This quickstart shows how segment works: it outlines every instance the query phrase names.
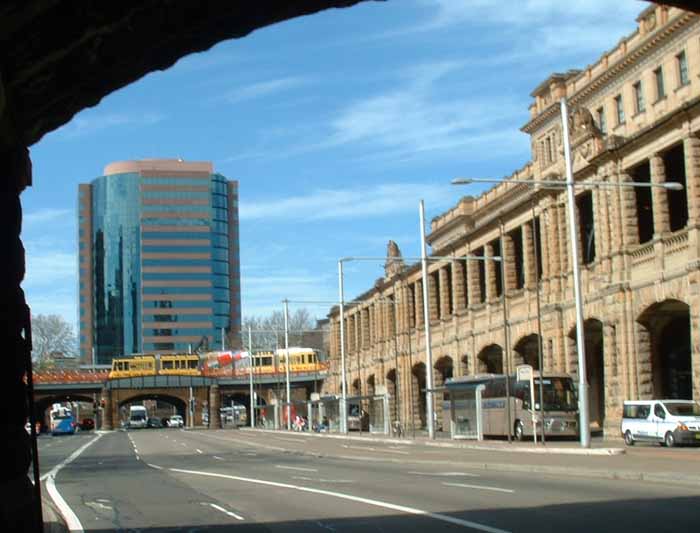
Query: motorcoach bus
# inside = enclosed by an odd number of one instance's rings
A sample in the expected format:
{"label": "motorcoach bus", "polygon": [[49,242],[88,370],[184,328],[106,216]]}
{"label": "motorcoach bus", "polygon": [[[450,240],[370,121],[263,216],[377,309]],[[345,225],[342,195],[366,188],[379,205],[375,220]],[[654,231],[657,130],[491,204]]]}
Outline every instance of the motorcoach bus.
{"label": "motorcoach bus", "polygon": [[[522,440],[533,435],[531,395],[529,381],[517,381],[515,376],[510,376],[510,394],[506,395],[506,375],[488,374],[449,379],[445,384],[450,399],[444,407],[453,413],[461,408],[461,404],[473,402],[476,387],[483,385],[481,396],[481,427],[483,436],[507,437],[508,429],[515,439]],[[542,379],[544,406],[540,405],[540,373],[535,370],[533,378],[537,429],[538,436],[542,434],[542,426],[546,437],[577,437],[579,433],[578,420],[579,416],[577,399],[573,379],[569,375],[561,373],[546,374]],[[508,428],[508,396],[510,400],[511,424]]]}

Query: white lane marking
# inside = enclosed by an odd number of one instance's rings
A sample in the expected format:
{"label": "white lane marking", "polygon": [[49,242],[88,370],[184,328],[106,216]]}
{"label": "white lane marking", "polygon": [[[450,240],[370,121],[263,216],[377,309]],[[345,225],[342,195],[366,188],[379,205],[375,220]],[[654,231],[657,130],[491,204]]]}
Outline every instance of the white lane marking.
{"label": "white lane marking", "polygon": [[200,449],[196,449],[196,452],[199,454],[203,454],[203,451]]}
{"label": "white lane marking", "polygon": [[193,475],[206,476],[275,487],[328,496],[401,512],[414,515],[425,516],[437,520],[490,533],[512,533],[508,531],[446,515],[377,500],[369,499],[338,492],[258,479],[208,472],[196,471],[174,468],[169,468],[170,471]]}
{"label": "white lane marking", "polygon": [[153,464],[147,463],[147,466],[158,470],[162,470],[163,468],[163,467]]}
{"label": "white lane marking", "polygon": [[359,446],[345,445],[340,446],[347,449],[353,449],[365,451],[370,451],[382,453],[393,453],[405,455],[409,455],[410,452],[393,449],[379,449],[372,447]]}
{"label": "white lane marking", "polygon": [[308,468],[298,467],[279,465],[275,465],[276,468],[281,469],[292,470],[310,472],[318,472],[318,469]]}
{"label": "white lane marking", "polygon": [[[200,432],[195,433],[203,437],[212,439],[219,440],[233,444],[247,444],[255,448],[261,448],[273,450],[286,452],[287,448],[262,444],[256,442],[238,438],[234,439],[226,438]],[[247,454],[245,455],[256,455],[258,454]]]}
{"label": "white lane marking", "polygon": [[319,478],[319,479],[312,478],[303,476],[292,476],[292,479],[295,479],[307,481],[315,481],[325,483],[353,483],[353,480],[346,480],[340,479],[336,480]]}
{"label": "white lane marking", "polygon": [[248,452],[243,455],[249,456],[253,456],[255,457],[259,454],[252,452]]}
{"label": "white lane marking", "polygon": [[217,456],[213,456],[214,459],[223,461],[224,459],[224,458]]}
{"label": "white lane marking", "polygon": [[409,471],[408,474],[415,475],[437,477],[482,477],[478,474],[459,472],[427,472]]}
{"label": "white lane marking", "polygon": [[136,455],[136,460],[140,461],[141,460],[139,455],[137,453]]}
{"label": "white lane marking", "polygon": [[180,444],[184,447],[187,447],[187,444],[186,443],[182,443]]}
{"label": "white lane marking", "polygon": [[137,448],[135,447],[134,446],[134,451],[138,456],[138,452],[139,453]]}
{"label": "white lane marking", "polygon": [[224,508],[213,503],[208,504],[213,508],[218,510],[240,521],[242,521],[245,519],[241,516],[237,514],[227,510]]}
{"label": "white lane marking", "polygon": [[465,484],[457,483],[451,483],[443,482],[442,484],[446,486],[458,487],[492,491],[508,493],[514,493],[515,491],[511,489],[506,489],[495,487],[476,485]]}
{"label": "white lane marking", "polygon": [[85,530],[77,516],[60,494],[55,485],[55,478],[59,471],[77,458],[82,452],[99,439],[103,435],[99,434],[82,446],[63,461],[57,465],[46,474],[39,479],[46,480],[47,491],[63,517],[69,530],[81,533]]}

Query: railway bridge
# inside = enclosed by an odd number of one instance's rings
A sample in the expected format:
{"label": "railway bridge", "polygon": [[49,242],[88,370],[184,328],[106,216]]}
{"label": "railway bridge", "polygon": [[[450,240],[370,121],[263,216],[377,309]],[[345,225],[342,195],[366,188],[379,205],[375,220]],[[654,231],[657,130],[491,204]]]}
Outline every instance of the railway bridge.
{"label": "railway bridge", "polygon": [[[119,427],[121,409],[131,404],[146,400],[157,400],[171,404],[185,421],[186,425],[204,425],[204,414],[208,413],[209,427],[217,430],[220,426],[220,417],[212,415],[218,412],[221,405],[227,405],[232,401],[250,407],[250,379],[243,376],[219,375],[212,376],[156,375],[110,379],[107,371],[75,370],[37,372],[34,375],[35,420],[44,420],[46,411],[54,403],[67,401],[92,403],[101,428],[107,430]],[[253,382],[256,405],[267,405],[276,400],[282,402],[285,396],[285,374],[279,373],[255,376]],[[291,399],[295,401],[309,399],[311,393],[320,390],[326,371],[318,372],[290,372]]]}

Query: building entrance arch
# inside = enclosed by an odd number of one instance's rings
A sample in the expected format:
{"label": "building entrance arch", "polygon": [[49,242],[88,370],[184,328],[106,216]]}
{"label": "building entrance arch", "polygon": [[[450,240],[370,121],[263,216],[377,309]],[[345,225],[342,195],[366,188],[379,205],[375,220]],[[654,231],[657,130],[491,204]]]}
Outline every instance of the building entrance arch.
{"label": "building entrance arch", "polygon": [[641,313],[638,319],[638,333],[637,337],[640,372],[646,375],[646,379],[640,375],[640,396],[670,399],[693,399],[692,379],[690,307],[682,301],[669,299],[651,306]]}
{"label": "building entrance arch", "polygon": [[426,365],[422,361],[413,366],[411,375],[412,381],[412,396],[414,405],[412,411],[412,423],[413,427],[417,426],[424,429],[427,425],[427,409],[425,389],[426,387]]}
{"label": "building entrance arch", "polygon": [[504,374],[503,354],[503,350],[501,346],[496,344],[492,344],[483,348],[479,353],[477,357],[478,373]]}
{"label": "building entrance arch", "polygon": [[[589,410],[591,423],[596,424],[602,430],[605,420],[605,374],[603,332],[603,324],[599,319],[591,318],[584,321],[584,332],[586,359],[586,376],[589,387]],[[576,346],[576,327],[570,330],[567,338],[569,345],[570,353],[574,359],[577,353]]]}
{"label": "building entrance arch", "polygon": [[535,370],[539,370],[539,354],[538,350],[539,340],[539,336],[534,333],[523,337],[518,341],[514,347],[515,356],[514,361],[515,365],[526,364],[531,366]]}
{"label": "building entrance arch", "polygon": [[[163,402],[169,404],[173,407],[178,415],[182,416],[185,426],[189,424],[188,417],[189,411],[187,408],[187,402],[178,396],[159,393],[149,393],[145,392],[124,398],[120,398],[117,404],[117,417],[114,422],[116,428],[116,420],[120,420],[124,421],[128,416],[128,406],[132,404],[138,404],[147,400],[154,400],[158,402]],[[154,413],[149,413],[149,416],[154,415]]]}

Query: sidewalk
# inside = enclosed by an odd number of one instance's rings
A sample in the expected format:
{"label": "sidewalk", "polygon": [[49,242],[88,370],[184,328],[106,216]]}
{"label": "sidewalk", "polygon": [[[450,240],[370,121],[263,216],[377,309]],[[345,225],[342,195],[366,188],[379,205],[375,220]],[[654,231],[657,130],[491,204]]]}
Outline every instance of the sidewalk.
{"label": "sidewalk", "polygon": [[[317,438],[319,443],[341,440],[368,443],[397,445],[415,447],[416,453],[411,456],[411,462],[495,471],[533,473],[614,480],[624,480],[686,485],[700,488],[700,448],[665,448],[639,445],[632,448],[623,448],[620,441],[593,438],[591,449],[582,449],[577,441],[555,441],[535,446],[532,442],[482,441],[455,441],[448,439],[429,440],[426,436],[392,438],[382,435],[352,434],[348,435],[268,430],[241,428],[242,431],[291,435]],[[398,462],[404,461],[394,457],[380,459]],[[421,459],[421,451],[430,456]],[[366,460],[380,460],[367,456]],[[300,442],[310,442],[300,438]],[[382,451],[379,446],[375,451]]]}

